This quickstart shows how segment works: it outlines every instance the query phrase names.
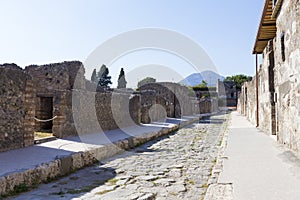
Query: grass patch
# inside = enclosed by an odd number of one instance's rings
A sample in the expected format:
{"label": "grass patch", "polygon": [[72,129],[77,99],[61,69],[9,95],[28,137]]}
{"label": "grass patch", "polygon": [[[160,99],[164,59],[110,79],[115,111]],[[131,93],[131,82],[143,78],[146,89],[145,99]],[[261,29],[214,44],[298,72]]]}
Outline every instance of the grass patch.
{"label": "grass patch", "polygon": [[105,182],[105,180],[98,180],[94,181],[94,184],[100,186],[98,185],[103,185]]}
{"label": "grass patch", "polygon": [[93,185],[84,186],[83,188],[79,189],[70,189],[66,192],[68,193],[71,194],[76,194],[85,193],[89,192],[96,187],[97,187],[97,186],[93,184]]}
{"label": "grass patch", "polygon": [[37,187],[36,186],[34,183],[34,185],[29,187],[30,186],[28,186],[24,183],[20,184],[15,186],[13,191],[11,191],[4,195],[0,195],[0,199],[6,198],[6,197],[10,196],[14,196],[24,192],[26,192]]}
{"label": "grass patch", "polygon": [[194,180],[188,180],[187,183],[191,185],[194,185],[195,184]]}
{"label": "grass patch", "polygon": [[62,190],[58,192],[49,193],[49,195],[60,195],[60,196],[65,194],[65,192],[63,192]]}
{"label": "grass patch", "polygon": [[208,184],[206,183],[202,185],[202,188],[208,188]]}
{"label": "grass patch", "polygon": [[218,144],[218,146],[221,146],[222,144],[222,140],[220,140]]}
{"label": "grass patch", "polygon": [[36,139],[40,139],[49,137],[53,136],[53,133],[45,132],[34,132],[34,138]]}
{"label": "grass patch", "polygon": [[69,189],[69,191],[68,189],[66,193],[71,194],[78,194],[82,193],[81,189]]}
{"label": "grass patch", "polygon": [[102,190],[104,191],[97,192],[96,195],[102,195],[112,191],[113,190]]}
{"label": "grass patch", "polygon": [[173,196],[177,196],[177,193],[173,192],[169,192],[169,194]]}
{"label": "grass patch", "polygon": [[214,166],[217,162],[217,158],[216,157],[213,161]]}
{"label": "grass patch", "polygon": [[19,194],[20,193],[25,192],[29,190],[29,187],[24,183],[19,185],[18,185],[14,187],[14,189],[13,193]]}
{"label": "grass patch", "polygon": [[112,185],[116,185],[117,179],[115,178],[113,178],[107,181],[107,182],[111,184]]}

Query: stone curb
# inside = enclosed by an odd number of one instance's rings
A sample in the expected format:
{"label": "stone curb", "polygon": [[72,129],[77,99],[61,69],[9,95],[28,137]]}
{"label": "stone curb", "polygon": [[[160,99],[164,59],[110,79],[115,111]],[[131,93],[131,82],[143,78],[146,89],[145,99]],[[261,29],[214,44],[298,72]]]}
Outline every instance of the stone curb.
{"label": "stone curb", "polygon": [[223,134],[222,143],[219,149],[216,164],[213,168],[212,170],[212,174],[209,180],[208,181],[208,188],[206,192],[204,200],[233,200],[233,186],[231,183],[225,184],[218,183],[219,176],[223,169],[223,162],[228,158],[224,156],[224,154],[228,143],[229,125],[231,122],[231,117],[229,113],[228,123],[225,128]]}
{"label": "stone curb", "polygon": [[199,121],[200,117],[195,117],[179,124],[175,124],[175,125],[169,128],[163,128],[157,132],[152,132],[146,133],[140,136],[134,137],[130,137],[113,143],[98,147],[82,152],[77,152],[67,156],[59,157],[52,161],[45,163],[40,164],[34,168],[18,172],[13,172],[0,177],[0,197],[9,194],[15,190],[19,187],[30,187],[38,184],[45,183],[60,177],[64,176],[82,168],[93,164],[99,161],[110,157],[117,154],[133,148],[147,142],[162,136],[176,131],[180,128],[193,123]]}

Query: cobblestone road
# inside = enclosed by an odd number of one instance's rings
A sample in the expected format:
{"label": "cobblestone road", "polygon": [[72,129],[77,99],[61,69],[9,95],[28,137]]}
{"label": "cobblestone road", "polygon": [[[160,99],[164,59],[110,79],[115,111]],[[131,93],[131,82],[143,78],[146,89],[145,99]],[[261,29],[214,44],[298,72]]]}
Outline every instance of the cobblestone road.
{"label": "cobblestone road", "polygon": [[120,199],[125,200],[146,200],[157,199],[172,200],[176,199],[201,200],[203,198],[208,186],[208,181],[211,175],[212,169],[215,164],[219,149],[226,126],[228,115],[224,114],[205,119],[182,129],[166,137],[153,141],[147,143],[139,147],[103,161],[100,165],[96,165],[79,171],[69,176],[48,184],[44,184],[33,190],[14,198],[17,199],[87,199],[116,200]]}

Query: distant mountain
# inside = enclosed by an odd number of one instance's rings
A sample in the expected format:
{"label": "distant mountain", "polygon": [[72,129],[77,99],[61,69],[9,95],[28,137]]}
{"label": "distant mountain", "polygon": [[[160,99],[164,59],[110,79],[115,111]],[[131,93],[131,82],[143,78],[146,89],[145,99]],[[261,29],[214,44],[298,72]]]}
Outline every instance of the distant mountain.
{"label": "distant mountain", "polygon": [[195,86],[202,83],[202,80],[205,80],[208,84],[208,86],[216,86],[216,83],[218,79],[222,81],[226,78],[212,71],[204,71],[200,73],[194,73],[190,75],[178,83],[189,86]]}

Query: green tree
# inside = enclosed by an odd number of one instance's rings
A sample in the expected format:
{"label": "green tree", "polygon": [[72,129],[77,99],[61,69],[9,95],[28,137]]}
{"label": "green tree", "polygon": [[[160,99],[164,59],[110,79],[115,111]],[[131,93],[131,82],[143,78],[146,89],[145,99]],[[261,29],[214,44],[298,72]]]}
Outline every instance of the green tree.
{"label": "green tree", "polygon": [[194,88],[195,88],[198,89],[196,88],[202,89],[207,88],[205,89],[209,88],[207,86],[207,82],[204,80],[201,81],[203,82],[193,87]]}
{"label": "green tree", "polygon": [[100,69],[97,74],[97,78],[99,82],[100,77],[102,77],[105,72],[107,67],[105,67],[107,66],[103,64],[100,68]]}
{"label": "green tree", "polygon": [[236,83],[236,87],[237,89],[241,89],[241,87],[243,83],[248,81],[252,79],[252,77],[244,75],[245,74],[239,74],[237,75],[231,76],[227,76],[225,79],[225,81],[234,81]]}
{"label": "green tree", "polygon": [[118,89],[122,88],[126,88],[127,80],[126,82],[124,70],[122,67],[118,78],[118,84],[117,88],[120,88]]}
{"label": "green tree", "polygon": [[108,76],[109,72],[108,68],[104,65],[102,65],[99,72],[98,73],[98,79],[99,79],[98,83],[98,87],[104,88],[108,88],[110,83],[111,84],[112,84],[111,80],[111,76]]}
{"label": "green tree", "polygon": [[97,83],[97,76],[96,69],[94,69],[91,77],[91,81]]}
{"label": "green tree", "polygon": [[201,84],[198,85],[201,87],[206,88],[207,86],[207,82],[204,80],[203,79]]}
{"label": "green tree", "polygon": [[138,88],[139,88],[143,85],[151,83],[155,83],[156,81],[157,80],[151,77],[147,77],[138,82]]}

